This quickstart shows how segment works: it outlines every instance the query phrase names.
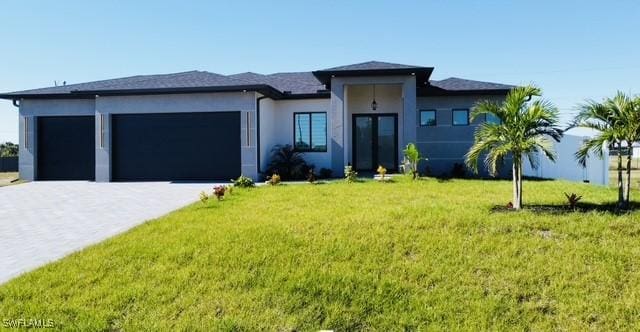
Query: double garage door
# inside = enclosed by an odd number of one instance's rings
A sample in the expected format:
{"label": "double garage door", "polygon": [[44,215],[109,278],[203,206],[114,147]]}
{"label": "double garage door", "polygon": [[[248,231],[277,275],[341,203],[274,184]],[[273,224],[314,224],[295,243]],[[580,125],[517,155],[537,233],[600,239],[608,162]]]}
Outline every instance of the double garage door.
{"label": "double garage door", "polygon": [[[111,116],[111,172],[113,181],[176,181],[227,180],[239,176],[241,168],[240,145],[240,112],[216,112],[208,113],[115,114]],[[68,117],[38,117],[38,180],[93,180],[95,172],[95,121],[93,116],[72,116]]]}

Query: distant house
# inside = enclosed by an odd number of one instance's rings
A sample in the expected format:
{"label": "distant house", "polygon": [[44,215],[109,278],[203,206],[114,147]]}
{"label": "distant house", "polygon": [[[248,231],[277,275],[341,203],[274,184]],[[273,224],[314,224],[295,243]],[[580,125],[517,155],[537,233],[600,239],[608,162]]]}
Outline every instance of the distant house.
{"label": "distant house", "polygon": [[469,109],[480,99],[502,100],[513,86],[455,78],[431,80],[433,67],[415,66],[372,61],[309,72],[290,72],[270,74],[245,73],[224,75],[201,71],[129,77],[0,94],[0,98],[13,100],[20,113],[19,169],[21,177],[28,180],[164,181],[171,180],[228,180],[241,174],[257,178],[264,172],[273,146],[281,144],[290,144],[303,153],[306,160],[317,168],[329,168],[337,176],[341,175],[345,165],[353,165],[357,170],[372,171],[380,165],[395,171],[402,159],[402,147],[413,141],[430,160],[422,167],[437,175],[450,172],[456,163],[461,163],[473,140],[473,135],[478,123],[495,120],[482,118],[470,122]]}

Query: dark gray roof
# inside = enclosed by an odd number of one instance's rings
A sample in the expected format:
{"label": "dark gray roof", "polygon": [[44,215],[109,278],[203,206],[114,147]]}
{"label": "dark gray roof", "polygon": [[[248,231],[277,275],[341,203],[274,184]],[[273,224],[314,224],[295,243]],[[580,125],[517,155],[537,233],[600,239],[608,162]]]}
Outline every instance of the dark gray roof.
{"label": "dark gray roof", "polygon": [[99,91],[122,90],[136,90],[153,89],[176,88],[203,87],[226,86],[245,85],[246,82],[222,75],[203,71],[190,71],[170,74],[150,75],[144,75],[82,83],[13,92],[9,94],[22,95],[55,94],[68,94],[74,91]]}
{"label": "dark gray roof", "polygon": [[[325,77],[327,73],[335,73],[336,76],[353,72],[357,74],[368,72],[378,73],[387,71],[391,74],[402,72],[406,72],[420,76],[425,83],[433,68],[372,61],[362,63],[337,67],[315,72],[287,72],[268,74],[267,75],[249,72],[230,75],[224,75],[203,71],[193,71],[155,75],[142,75],[36,89],[0,94],[0,98],[10,99],[23,98],[33,98],[79,96],[91,97],[93,93],[97,94],[138,93],[151,93],[213,91],[236,91],[244,89],[255,91],[277,98],[285,97],[289,93],[293,95],[317,95],[328,96],[325,83],[330,85],[330,80]],[[454,93],[458,91],[507,90],[514,86],[495,83],[475,81],[457,78],[450,78],[439,81],[432,80],[429,88],[418,88],[428,92],[445,93],[449,92]],[[320,78],[325,79],[322,83]]]}
{"label": "dark gray roof", "polygon": [[442,80],[431,80],[430,83],[432,86],[449,91],[459,91],[482,90],[508,90],[513,88],[516,86],[489,82],[478,81],[453,77]]}
{"label": "dark gray roof", "polygon": [[426,68],[426,67],[401,64],[392,63],[376,61],[370,61],[366,62],[336,67],[320,70],[323,71],[343,71],[366,70],[378,70],[401,69],[422,68]]}
{"label": "dark gray roof", "polygon": [[229,77],[242,80],[250,84],[265,84],[273,87],[282,92],[290,91],[293,94],[310,94],[317,93],[318,90],[324,90],[325,86],[319,82],[311,72],[302,72],[278,73],[266,75],[250,72],[236,74],[227,76]]}

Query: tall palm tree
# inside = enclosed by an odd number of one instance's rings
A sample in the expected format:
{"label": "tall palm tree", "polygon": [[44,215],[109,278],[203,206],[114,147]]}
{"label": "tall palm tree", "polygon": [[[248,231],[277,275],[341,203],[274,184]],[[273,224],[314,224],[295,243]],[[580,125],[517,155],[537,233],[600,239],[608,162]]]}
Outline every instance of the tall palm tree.
{"label": "tall palm tree", "polygon": [[571,127],[581,127],[595,130],[597,134],[593,137],[586,139],[581,147],[575,154],[576,158],[582,166],[586,166],[586,161],[590,151],[600,158],[604,158],[604,152],[607,146],[614,148],[617,156],[617,167],[618,207],[623,208],[629,205],[630,200],[631,170],[632,153],[627,153],[626,170],[626,187],[623,178],[623,145],[630,149],[634,142],[640,141],[640,96],[634,99],[619,91],[613,98],[606,98],[601,104],[590,99],[584,104],[579,106],[580,111],[576,117]]}
{"label": "tall palm tree", "polygon": [[506,157],[512,156],[513,201],[513,209],[520,209],[522,205],[522,170],[524,157],[528,158],[533,168],[538,168],[536,153],[541,152],[551,160],[555,162],[556,156],[551,139],[559,141],[562,136],[562,131],[558,126],[558,111],[551,103],[543,99],[532,100],[532,97],[541,97],[541,90],[534,86],[515,87],[510,91],[503,102],[499,103],[487,100],[478,102],[474,107],[471,114],[472,120],[482,115],[492,115],[499,119],[499,123],[484,122],[477,130],[475,134],[475,142],[466,155],[465,164],[477,174],[479,158],[483,155],[485,164],[491,175],[495,175]]}

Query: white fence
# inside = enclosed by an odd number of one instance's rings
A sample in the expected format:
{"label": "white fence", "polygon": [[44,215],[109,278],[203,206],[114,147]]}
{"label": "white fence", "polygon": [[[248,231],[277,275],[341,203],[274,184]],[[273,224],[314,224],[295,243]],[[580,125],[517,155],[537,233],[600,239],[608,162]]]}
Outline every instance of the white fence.
{"label": "white fence", "polygon": [[576,160],[574,155],[581,145],[585,138],[584,136],[565,135],[559,143],[555,143],[555,150],[558,157],[555,163],[551,162],[544,155],[538,154],[538,168],[533,170],[528,160],[525,161],[523,174],[527,176],[554,179],[563,179],[571,181],[584,182],[607,186],[609,181],[608,170],[608,151],[605,151],[604,158],[601,159],[590,153],[587,159],[586,168],[583,168]]}

